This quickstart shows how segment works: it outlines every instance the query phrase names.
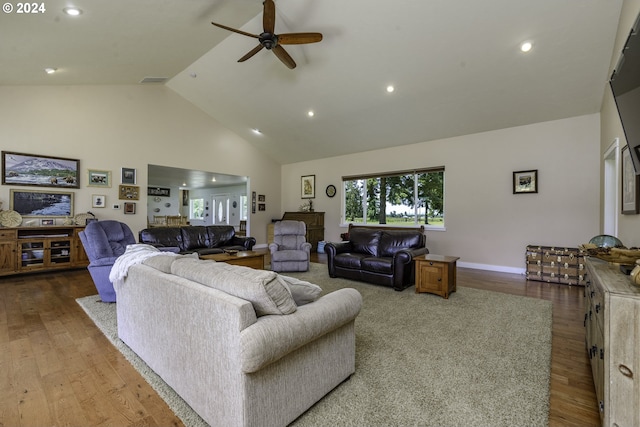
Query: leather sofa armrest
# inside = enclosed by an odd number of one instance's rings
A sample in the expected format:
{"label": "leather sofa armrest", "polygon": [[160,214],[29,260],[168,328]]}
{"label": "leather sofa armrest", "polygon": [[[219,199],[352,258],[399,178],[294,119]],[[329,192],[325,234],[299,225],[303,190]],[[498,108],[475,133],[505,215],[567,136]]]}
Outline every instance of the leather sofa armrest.
{"label": "leather sofa armrest", "polygon": [[423,248],[405,249],[401,250],[396,253],[393,258],[393,269],[394,273],[393,282],[393,288],[397,291],[401,291],[408,285],[415,281],[415,266],[412,262],[415,257],[430,253],[427,247],[421,247]]}
{"label": "leather sofa armrest", "polygon": [[346,241],[342,242],[328,242],[325,246],[325,252],[327,255],[327,260],[328,270],[329,276],[333,278],[337,277],[335,271],[334,259],[337,254],[351,251],[352,245],[350,241]]}
{"label": "leather sofa armrest", "polygon": [[234,236],[231,241],[231,245],[243,246],[246,250],[252,250],[253,247],[256,243],[256,239],[253,237],[246,236],[248,237],[236,236],[234,234]]}

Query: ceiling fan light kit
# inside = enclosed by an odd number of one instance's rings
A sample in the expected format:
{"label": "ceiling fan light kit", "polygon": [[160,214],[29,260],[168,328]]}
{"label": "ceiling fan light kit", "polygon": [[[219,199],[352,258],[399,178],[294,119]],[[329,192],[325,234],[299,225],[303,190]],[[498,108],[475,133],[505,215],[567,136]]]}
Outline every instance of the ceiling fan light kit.
{"label": "ceiling fan light kit", "polygon": [[259,36],[220,24],[212,22],[213,25],[226,30],[250,37],[258,39],[259,45],[254,48],[237,61],[242,63],[252,57],[264,48],[273,52],[288,68],[293,69],[297,66],[295,62],[281,45],[286,45],[316,43],[321,41],[323,37],[321,33],[310,32],[300,33],[288,33],[277,35],[275,33],[275,4],[273,0],[265,0],[263,14],[263,31]]}

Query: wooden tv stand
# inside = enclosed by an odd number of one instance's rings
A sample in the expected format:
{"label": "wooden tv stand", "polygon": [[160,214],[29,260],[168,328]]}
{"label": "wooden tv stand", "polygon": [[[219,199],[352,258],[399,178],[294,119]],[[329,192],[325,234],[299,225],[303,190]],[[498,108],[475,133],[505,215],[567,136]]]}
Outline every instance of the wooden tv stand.
{"label": "wooden tv stand", "polygon": [[89,263],[88,258],[81,243],[78,233],[83,230],[85,226],[39,226],[33,227],[0,228],[0,276],[14,275],[35,272],[86,267]]}

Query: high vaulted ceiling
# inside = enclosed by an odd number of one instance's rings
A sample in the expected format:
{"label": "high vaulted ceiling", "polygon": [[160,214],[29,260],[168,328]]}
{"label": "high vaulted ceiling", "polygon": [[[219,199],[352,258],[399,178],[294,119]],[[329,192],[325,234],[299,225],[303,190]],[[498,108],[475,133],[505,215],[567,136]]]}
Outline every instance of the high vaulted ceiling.
{"label": "high vaulted ceiling", "polygon": [[[577,116],[599,111],[612,58],[619,55],[612,50],[623,0],[391,0],[276,0],[276,33],[320,31],[325,36],[321,43],[285,47],[299,66],[291,71],[270,52],[265,49],[244,63],[235,62],[257,44],[257,40],[211,26],[212,20],[256,35],[262,31],[262,5],[260,0],[138,0],[132,1],[46,0],[44,13],[20,14],[15,11],[0,14],[0,85],[137,84],[146,77],[168,77],[167,85],[232,130],[283,164]],[[61,9],[72,4],[84,10],[78,18],[65,15]],[[518,49],[523,41],[532,41],[533,49],[525,54]],[[43,68],[56,67],[59,72],[47,76]],[[395,85],[395,92],[387,93],[387,85]]]}

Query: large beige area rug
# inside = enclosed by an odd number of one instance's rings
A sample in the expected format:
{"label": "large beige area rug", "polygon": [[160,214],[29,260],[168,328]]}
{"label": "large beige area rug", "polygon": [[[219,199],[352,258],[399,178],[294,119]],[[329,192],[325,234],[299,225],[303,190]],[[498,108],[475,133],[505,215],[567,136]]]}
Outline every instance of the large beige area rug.
{"label": "large beige area rug", "polygon": [[[356,321],[356,372],[350,379],[339,386],[294,422],[294,426],[548,426],[548,408],[551,349],[552,304],[547,301],[468,288],[462,282],[448,300],[429,294],[417,294],[410,288],[400,292],[384,287],[328,277],[326,265],[313,264],[308,273],[286,273],[320,285],[326,293],[342,287],[353,287],[363,295],[363,308]],[[188,426],[206,425],[195,413],[117,337],[115,304],[101,303],[97,295],[78,299],[79,303],[96,324],[164,399],[180,419]]]}

